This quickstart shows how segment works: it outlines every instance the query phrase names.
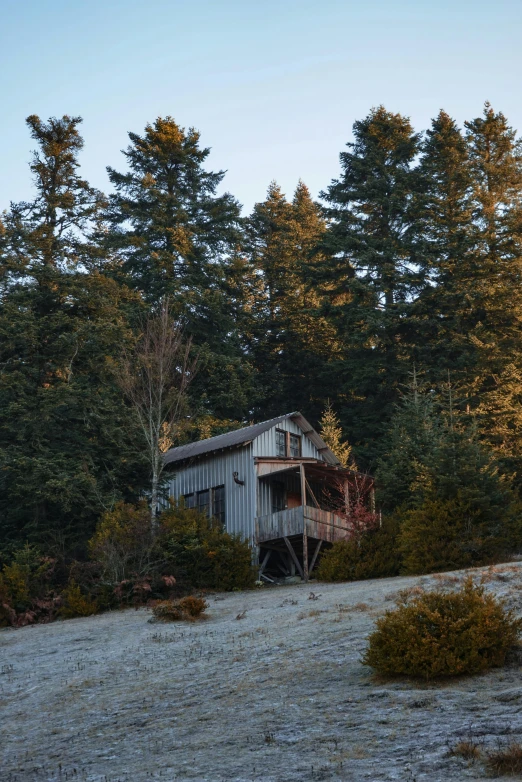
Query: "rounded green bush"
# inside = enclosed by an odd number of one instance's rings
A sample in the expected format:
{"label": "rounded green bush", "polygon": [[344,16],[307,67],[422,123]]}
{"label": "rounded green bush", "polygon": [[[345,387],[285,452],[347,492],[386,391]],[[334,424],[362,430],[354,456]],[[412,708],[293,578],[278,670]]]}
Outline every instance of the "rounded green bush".
{"label": "rounded green bush", "polygon": [[483,587],[475,586],[471,578],[467,578],[460,590],[452,592],[437,591],[405,594],[395,610],[388,611],[376,624],[376,629],[368,638],[369,643],[362,662],[383,675],[404,675],[426,678],[472,674],[503,665],[507,651],[515,645],[522,626],[522,621],[515,619],[513,613],[505,608],[503,603],[484,591]]}

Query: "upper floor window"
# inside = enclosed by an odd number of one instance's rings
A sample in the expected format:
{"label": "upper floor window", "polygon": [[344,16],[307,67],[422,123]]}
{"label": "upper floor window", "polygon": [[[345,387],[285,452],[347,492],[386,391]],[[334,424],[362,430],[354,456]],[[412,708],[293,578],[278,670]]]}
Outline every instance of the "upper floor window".
{"label": "upper floor window", "polygon": [[281,430],[276,429],[275,435],[276,439],[276,455],[280,457],[287,457],[286,440],[286,432]]}
{"label": "upper floor window", "polygon": [[301,436],[294,434],[282,430],[276,429],[275,433],[276,451],[276,455],[279,457],[284,457],[299,458],[301,455]]}
{"label": "upper floor window", "polygon": [[293,458],[297,458],[301,456],[301,436],[290,433],[289,441],[290,449],[290,456]]}

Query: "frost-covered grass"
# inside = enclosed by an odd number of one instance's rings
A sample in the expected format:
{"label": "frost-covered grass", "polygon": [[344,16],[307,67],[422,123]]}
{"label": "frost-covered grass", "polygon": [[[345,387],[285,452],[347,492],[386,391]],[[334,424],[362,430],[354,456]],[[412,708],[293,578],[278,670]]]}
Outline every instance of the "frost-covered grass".
{"label": "frost-covered grass", "polygon": [[[375,618],[393,605],[392,598],[400,589],[434,585],[452,588],[461,580],[461,573],[434,577],[389,579],[343,584],[300,585],[210,596],[207,622],[199,624],[150,624],[148,610],[130,610],[52,624],[0,631],[0,777],[3,782],[145,782],[149,780],[183,780],[283,782],[326,780],[399,780],[403,782],[478,779],[487,778],[480,760],[451,751],[460,742],[480,747],[480,757],[522,741],[522,672],[516,660],[508,667],[484,675],[428,685],[401,681],[376,680],[360,660]],[[522,611],[522,566],[515,564],[476,572],[486,576],[487,587]]]}

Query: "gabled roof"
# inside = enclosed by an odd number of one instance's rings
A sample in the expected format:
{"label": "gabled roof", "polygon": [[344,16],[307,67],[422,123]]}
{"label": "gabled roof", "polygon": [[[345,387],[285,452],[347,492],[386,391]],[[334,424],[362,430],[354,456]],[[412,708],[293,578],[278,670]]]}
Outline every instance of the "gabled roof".
{"label": "gabled roof", "polygon": [[290,419],[294,421],[320,452],[327,464],[338,465],[339,461],[320,436],[299,412],[293,412],[267,421],[203,440],[174,448],[166,452],[164,459],[165,465],[172,464],[233,447],[245,445],[263,433],[285,420]]}

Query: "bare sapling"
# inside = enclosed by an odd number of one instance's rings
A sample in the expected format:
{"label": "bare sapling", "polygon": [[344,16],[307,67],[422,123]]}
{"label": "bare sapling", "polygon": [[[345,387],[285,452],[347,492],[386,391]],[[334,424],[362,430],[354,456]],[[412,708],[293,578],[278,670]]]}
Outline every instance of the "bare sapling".
{"label": "bare sapling", "polygon": [[196,369],[197,359],[191,356],[191,340],[184,338],[182,326],[173,315],[170,301],[166,297],[144,321],[142,330],[132,350],[125,351],[118,368],[117,381],[132,407],[139,423],[145,440],[150,468],[150,501],[151,527],[155,529],[160,500],[160,493],[164,463],[164,454],[174,443],[177,430],[187,408],[187,391]]}

